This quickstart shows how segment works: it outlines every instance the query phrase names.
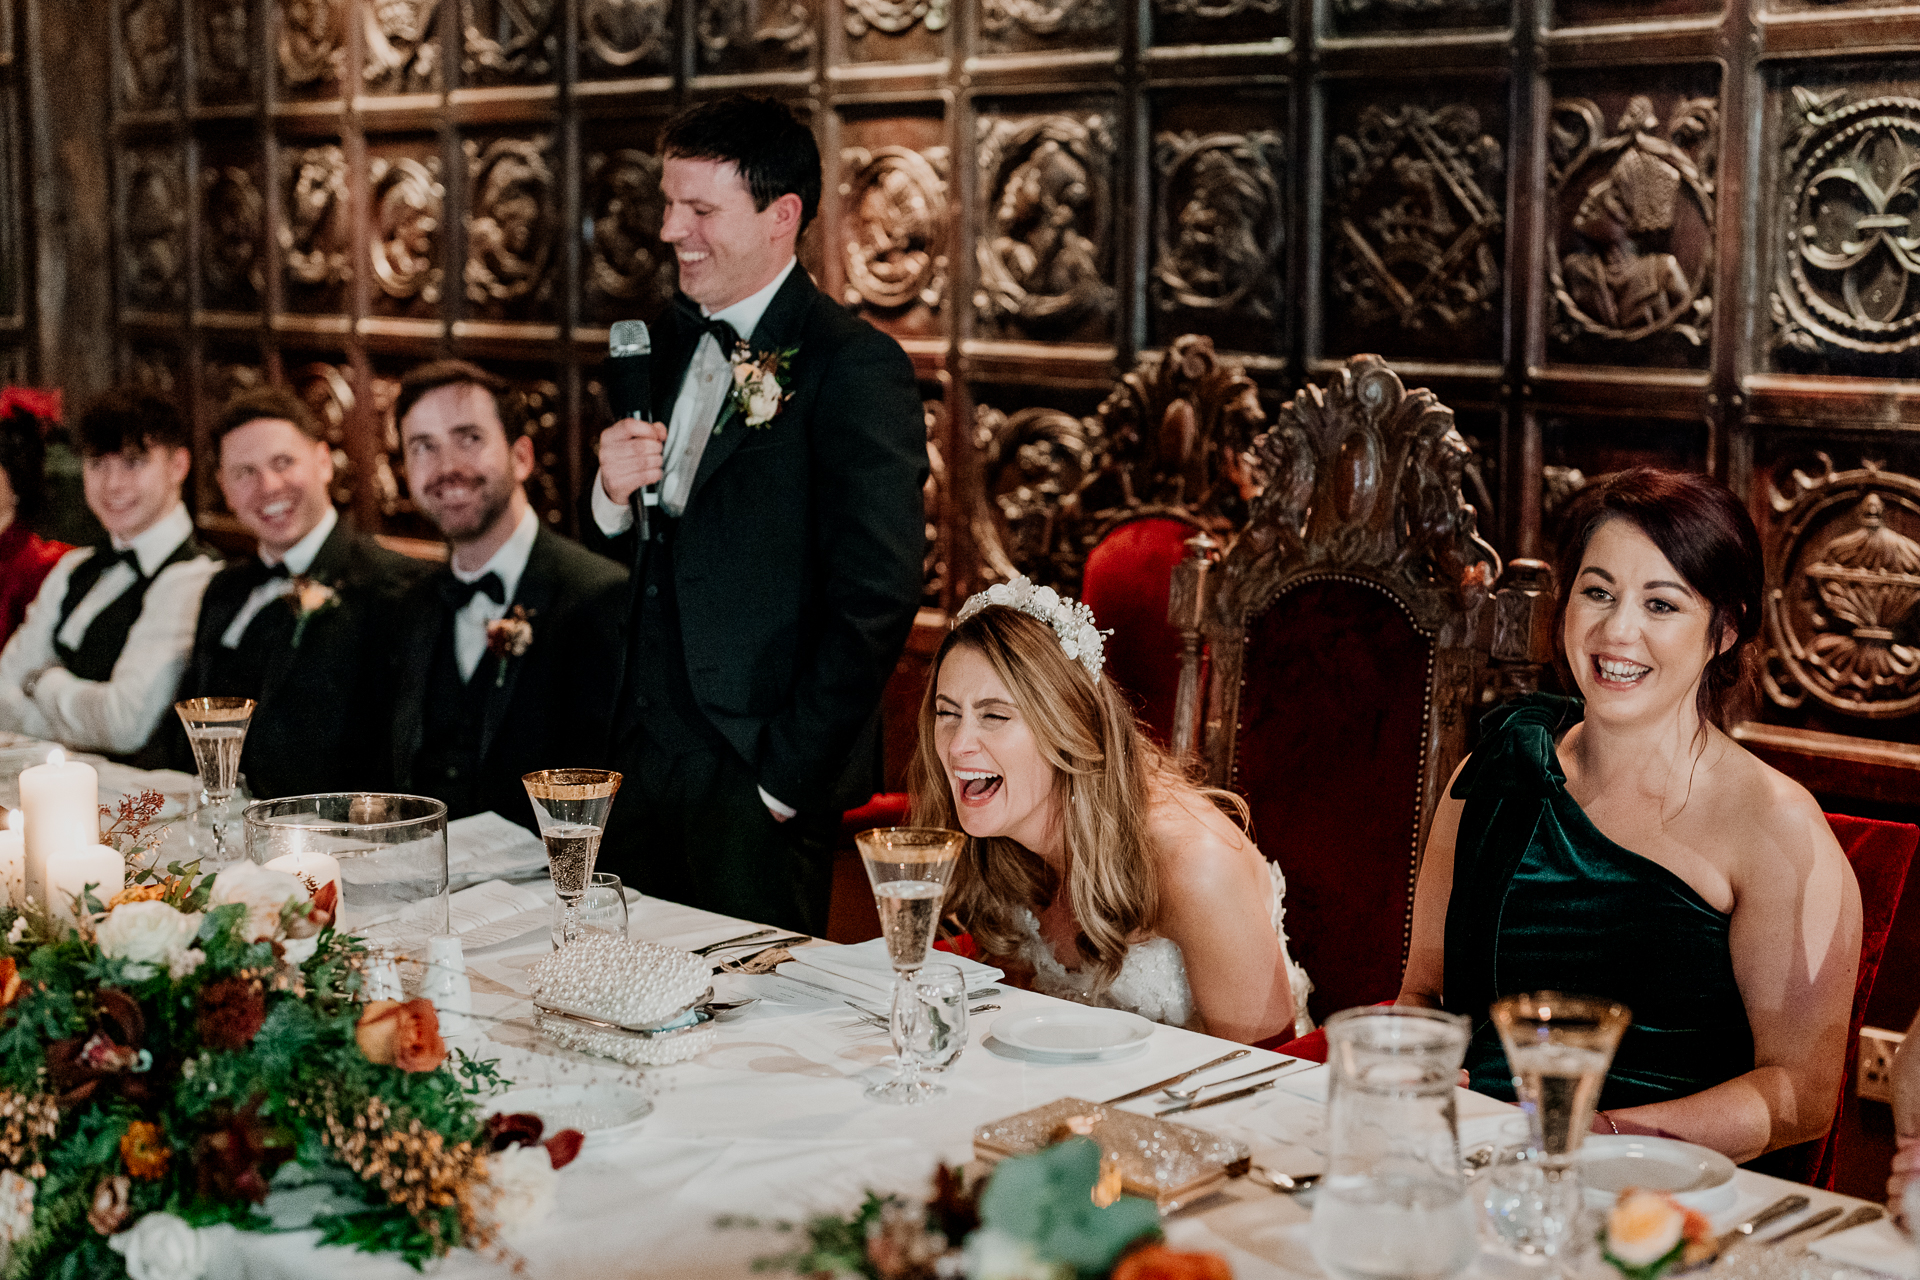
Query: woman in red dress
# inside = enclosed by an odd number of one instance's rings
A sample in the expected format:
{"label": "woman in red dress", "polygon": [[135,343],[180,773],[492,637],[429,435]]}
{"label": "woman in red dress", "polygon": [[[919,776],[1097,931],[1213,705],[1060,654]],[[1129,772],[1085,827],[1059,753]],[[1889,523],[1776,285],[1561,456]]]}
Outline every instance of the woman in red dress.
{"label": "woman in red dress", "polygon": [[26,526],[38,516],[46,498],[44,467],[45,450],[43,418],[58,420],[58,395],[11,387],[0,391],[0,646],[11,637],[53,566],[70,548],[64,543],[43,540]]}

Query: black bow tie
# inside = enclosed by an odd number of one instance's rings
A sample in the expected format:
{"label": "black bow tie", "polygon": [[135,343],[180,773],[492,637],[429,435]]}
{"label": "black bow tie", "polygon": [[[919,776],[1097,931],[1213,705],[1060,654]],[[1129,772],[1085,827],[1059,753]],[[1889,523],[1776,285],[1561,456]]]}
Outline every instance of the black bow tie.
{"label": "black bow tie", "polygon": [[682,327],[694,334],[696,343],[700,333],[711,334],[719,344],[722,354],[730,360],[741,339],[731,324],[705,315],[699,306],[684,294],[680,294],[675,297],[674,308]]}
{"label": "black bow tie", "polygon": [[115,549],[108,543],[96,553],[101,559],[103,575],[117,564],[124,564],[132,570],[136,577],[144,576],[137,552],[131,548],[121,551]]}
{"label": "black bow tie", "polygon": [[476,594],[485,594],[497,604],[505,604],[506,596],[503,583],[497,573],[489,572],[470,582],[463,581],[449,574],[440,582],[440,592],[449,609],[457,611],[465,607]]}
{"label": "black bow tie", "polygon": [[250,591],[277,578],[287,578],[291,576],[291,571],[284,561],[271,565],[267,564],[257,558],[239,567],[237,574]]}

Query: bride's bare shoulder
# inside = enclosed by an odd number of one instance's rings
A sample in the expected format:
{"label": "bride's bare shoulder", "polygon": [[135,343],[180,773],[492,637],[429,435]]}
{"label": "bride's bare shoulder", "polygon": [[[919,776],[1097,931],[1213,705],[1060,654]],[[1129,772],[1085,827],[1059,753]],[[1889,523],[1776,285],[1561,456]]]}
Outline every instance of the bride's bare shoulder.
{"label": "bride's bare shoulder", "polygon": [[1256,847],[1240,825],[1207,794],[1178,778],[1164,780],[1157,784],[1149,808],[1148,833],[1160,865],[1163,880],[1189,885],[1247,880],[1249,867],[1257,867],[1262,861]]}

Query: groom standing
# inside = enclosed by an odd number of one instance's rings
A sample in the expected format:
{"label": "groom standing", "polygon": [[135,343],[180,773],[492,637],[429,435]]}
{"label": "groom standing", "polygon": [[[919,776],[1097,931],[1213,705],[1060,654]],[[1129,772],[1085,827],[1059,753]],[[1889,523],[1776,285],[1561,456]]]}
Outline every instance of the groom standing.
{"label": "groom standing", "polygon": [[[651,421],[623,420],[604,431],[584,531],[635,567],[611,764],[624,773],[600,862],[647,893],[742,917],[817,933],[824,931],[839,813],[875,790],[874,769],[847,769],[864,737],[870,750],[880,696],[912,624],[921,591],[924,542],[921,488],[927,471],[922,410],[910,361],[895,342],[824,297],[795,262],[795,244],[818,208],[822,177],[816,140],[781,104],[737,96],[693,107],[667,124],[662,136],[663,240],[675,247],[681,294],[654,331]],[[629,500],[645,485],[648,506],[648,545],[638,546]]]}

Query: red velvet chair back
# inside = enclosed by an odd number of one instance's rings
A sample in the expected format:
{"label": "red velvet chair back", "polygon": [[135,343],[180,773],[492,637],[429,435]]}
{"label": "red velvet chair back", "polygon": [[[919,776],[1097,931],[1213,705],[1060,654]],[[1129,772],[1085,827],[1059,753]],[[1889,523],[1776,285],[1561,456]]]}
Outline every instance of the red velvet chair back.
{"label": "red velvet chair back", "polygon": [[1198,531],[1192,523],[1166,514],[1127,521],[1110,530],[1088,556],[1084,571],[1083,598],[1102,628],[1114,631],[1106,646],[1106,673],[1131,697],[1142,723],[1163,746],[1171,744],[1182,644],[1181,632],[1168,621],[1168,594],[1173,570],[1186,556],[1185,542]]}
{"label": "red velvet chair back", "polygon": [[[1863,911],[1861,953],[1846,1045],[1846,1061],[1841,1097],[1852,1087],[1857,1063],[1858,1039],[1912,862],[1920,843],[1920,827],[1830,813],[1826,817],[1852,867],[1859,885]],[[1836,1107],[1835,1124],[1823,1138],[1807,1145],[1802,1181],[1831,1189],[1836,1175],[1841,1108]]]}
{"label": "red velvet chair back", "polygon": [[1287,921],[1293,953],[1316,985],[1308,1006],[1316,1022],[1341,1009],[1392,998],[1399,992],[1421,815],[1422,772],[1432,639],[1417,629],[1394,599],[1374,586],[1335,578],[1308,579],[1283,595],[1249,627],[1237,737],[1235,788],[1249,801],[1259,847],[1285,872]]}

